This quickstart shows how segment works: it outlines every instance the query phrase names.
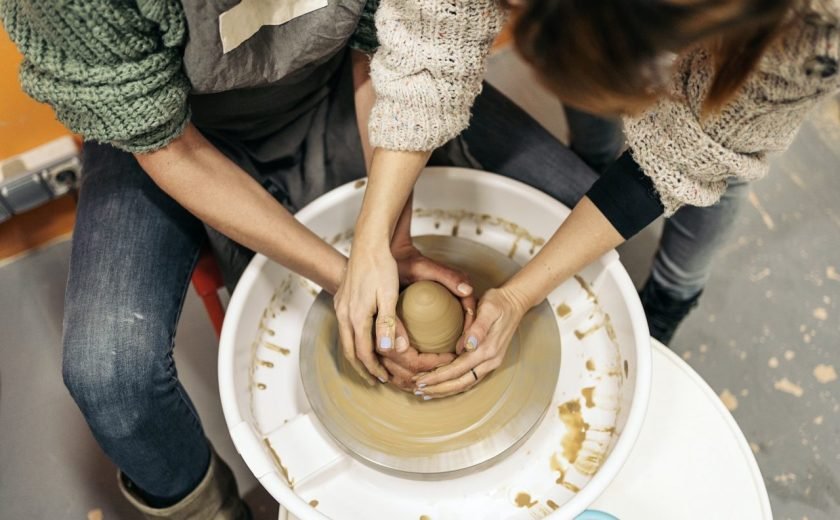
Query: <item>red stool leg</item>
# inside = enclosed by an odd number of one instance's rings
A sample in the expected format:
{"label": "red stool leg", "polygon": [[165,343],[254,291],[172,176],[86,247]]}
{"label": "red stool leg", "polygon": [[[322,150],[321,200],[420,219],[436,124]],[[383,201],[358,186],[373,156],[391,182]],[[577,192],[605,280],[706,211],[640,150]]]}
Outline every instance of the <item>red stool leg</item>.
{"label": "red stool leg", "polygon": [[191,280],[194,288],[201,298],[206,309],[217,336],[220,337],[225,312],[217,291],[224,286],[222,275],[212,251],[205,245],[202,249]]}

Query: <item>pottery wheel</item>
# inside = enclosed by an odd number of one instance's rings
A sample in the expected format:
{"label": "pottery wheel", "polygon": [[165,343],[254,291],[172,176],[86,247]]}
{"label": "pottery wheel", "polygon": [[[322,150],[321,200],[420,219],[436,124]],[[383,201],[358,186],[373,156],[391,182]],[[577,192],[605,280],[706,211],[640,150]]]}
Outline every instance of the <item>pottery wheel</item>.
{"label": "pottery wheel", "polygon": [[[546,412],[555,390],[560,366],[560,337],[555,316],[545,300],[526,315],[513,338],[502,366],[469,391],[460,395],[427,401],[388,385],[368,386],[344,360],[338,340],[337,325],[331,296],[323,291],[316,299],[306,318],[300,349],[300,364],[303,386],[312,409],[329,434],[354,457],[381,470],[416,478],[450,477],[488,465],[524,442]],[[464,238],[432,235],[414,238],[417,247],[429,257],[470,274],[477,296],[507,280],[519,268],[516,263],[494,249]]]}

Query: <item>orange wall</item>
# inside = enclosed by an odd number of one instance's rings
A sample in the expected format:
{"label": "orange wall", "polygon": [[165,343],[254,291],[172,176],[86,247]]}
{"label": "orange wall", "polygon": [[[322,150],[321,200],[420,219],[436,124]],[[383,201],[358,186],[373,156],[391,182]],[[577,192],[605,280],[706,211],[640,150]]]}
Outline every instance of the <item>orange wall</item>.
{"label": "orange wall", "polygon": [[22,92],[18,80],[18,68],[22,58],[1,26],[0,29],[0,160],[18,154],[63,135],[69,135],[68,131],[57,121],[51,108],[44,104],[37,103]]}

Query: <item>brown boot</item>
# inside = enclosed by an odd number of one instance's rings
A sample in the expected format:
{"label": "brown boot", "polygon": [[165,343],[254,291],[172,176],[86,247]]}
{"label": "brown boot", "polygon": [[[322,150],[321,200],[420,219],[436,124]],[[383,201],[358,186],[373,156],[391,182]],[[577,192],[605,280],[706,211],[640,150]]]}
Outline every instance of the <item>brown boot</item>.
{"label": "brown boot", "polygon": [[251,520],[251,512],[239,496],[237,486],[232,472],[220,457],[213,452],[207,473],[195,489],[178,503],[165,508],[153,508],[145,504],[137,494],[126,486],[122,477],[118,476],[119,487],[127,500],[149,520],[165,519],[170,520]]}

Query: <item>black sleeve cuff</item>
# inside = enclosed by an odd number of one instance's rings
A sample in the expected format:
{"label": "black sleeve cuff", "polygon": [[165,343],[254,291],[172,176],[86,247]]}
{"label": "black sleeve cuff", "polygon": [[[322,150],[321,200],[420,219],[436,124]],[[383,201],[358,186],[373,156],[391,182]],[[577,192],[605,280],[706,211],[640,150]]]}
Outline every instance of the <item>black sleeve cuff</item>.
{"label": "black sleeve cuff", "polygon": [[640,231],[664,212],[664,207],[656,191],[652,181],[642,170],[632,157],[628,150],[608,168],[588,191],[587,196],[624,238],[628,239]]}

